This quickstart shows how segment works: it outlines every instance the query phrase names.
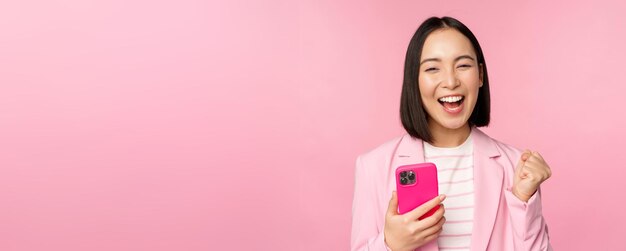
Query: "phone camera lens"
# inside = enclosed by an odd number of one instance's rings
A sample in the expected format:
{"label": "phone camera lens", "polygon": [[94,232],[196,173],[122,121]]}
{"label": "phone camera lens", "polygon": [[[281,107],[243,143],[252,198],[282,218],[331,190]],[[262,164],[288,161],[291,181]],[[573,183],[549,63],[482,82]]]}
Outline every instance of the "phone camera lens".
{"label": "phone camera lens", "polygon": [[408,178],[408,179],[413,180],[415,179],[415,173],[411,171],[410,173],[409,171]]}
{"label": "phone camera lens", "polygon": [[400,182],[402,185],[406,185],[408,183],[408,179],[406,177],[402,177],[400,181]]}
{"label": "phone camera lens", "polygon": [[405,177],[407,176],[407,172],[406,171],[402,171],[400,174],[400,176],[404,178]]}

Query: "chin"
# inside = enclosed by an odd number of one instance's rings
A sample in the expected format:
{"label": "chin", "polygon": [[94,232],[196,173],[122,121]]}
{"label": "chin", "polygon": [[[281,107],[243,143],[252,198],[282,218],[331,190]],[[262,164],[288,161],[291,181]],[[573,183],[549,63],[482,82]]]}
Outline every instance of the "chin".
{"label": "chin", "polygon": [[450,120],[438,122],[441,126],[447,129],[454,130],[461,128],[467,125],[468,121],[468,119],[459,120],[457,119],[453,119],[455,120]]}
{"label": "chin", "polygon": [[461,128],[467,124],[465,123],[463,124],[455,124],[447,126],[443,126],[446,127],[448,129],[455,130]]}

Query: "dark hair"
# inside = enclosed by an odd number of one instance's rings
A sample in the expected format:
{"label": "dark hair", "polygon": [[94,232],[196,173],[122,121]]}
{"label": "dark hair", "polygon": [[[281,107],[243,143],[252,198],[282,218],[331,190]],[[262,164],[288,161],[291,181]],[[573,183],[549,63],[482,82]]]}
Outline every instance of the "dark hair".
{"label": "dark hair", "polygon": [[429,129],[427,114],[422,104],[421,96],[418,85],[419,73],[419,63],[422,51],[425,41],[429,34],[436,30],[444,28],[451,28],[457,30],[470,40],[476,53],[478,65],[482,67],[483,84],[477,98],[477,102],[468,121],[470,126],[488,126],[490,119],[490,103],[489,84],[487,72],[487,68],[482,50],[474,34],[462,22],[450,17],[431,17],[424,21],[419,27],[411,39],[407,50],[405,62],[403,86],[401,95],[400,114],[402,124],[405,129],[412,137],[421,139],[427,142],[432,142],[432,135]]}

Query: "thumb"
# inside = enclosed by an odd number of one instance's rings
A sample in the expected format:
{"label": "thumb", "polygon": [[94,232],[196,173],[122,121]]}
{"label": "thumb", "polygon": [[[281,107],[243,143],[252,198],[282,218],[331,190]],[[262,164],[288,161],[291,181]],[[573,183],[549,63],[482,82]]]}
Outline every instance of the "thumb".
{"label": "thumb", "polygon": [[392,196],[389,202],[387,213],[387,214],[391,216],[396,215],[398,214],[397,209],[398,208],[397,193],[398,192],[394,191],[392,192]]}
{"label": "thumb", "polygon": [[522,152],[520,159],[524,161],[525,161],[531,156],[532,152],[530,150],[526,149],[526,150]]}
{"label": "thumb", "polygon": [[521,155],[517,165],[515,171],[516,176],[521,178],[521,176],[522,170],[526,160],[530,157],[531,152],[529,150],[525,150]]}

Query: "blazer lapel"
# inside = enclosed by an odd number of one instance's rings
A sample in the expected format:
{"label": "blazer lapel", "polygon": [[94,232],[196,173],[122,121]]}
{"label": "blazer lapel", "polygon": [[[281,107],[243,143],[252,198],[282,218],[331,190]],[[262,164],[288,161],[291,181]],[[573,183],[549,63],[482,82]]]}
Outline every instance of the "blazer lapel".
{"label": "blazer lapel", "polygon": [[405,134],[401,140],[395,152],[394,163],[396,167],[402,165],[408,164],[423,163],[424,159],[423,145],[422,140],[413,138],[409,135]]}
{"label": "blazer lapel", "polygon": [[496,160],[500,153],[495,143],[492,139],[477,128],[473,127],[472,134],[474,145],[474,177],[475,201],[473,225],[473,231],[471,241],[471,250],[486,250],[493,230],[498,210],[501,194],[504,175],[502,167]]}
{"label": "blazer lapel", "polygon": [[391,177],[393,182],[389,182],[389,187],[390,191],[396,190],[395,171],[397,167],[411,164],[424,163],[424,156],[423,145],[422,140],[412,138],[409,134],[405,134],[398,145],[394,154],[393,159],[391,163],[391,168],[388,175]]}

